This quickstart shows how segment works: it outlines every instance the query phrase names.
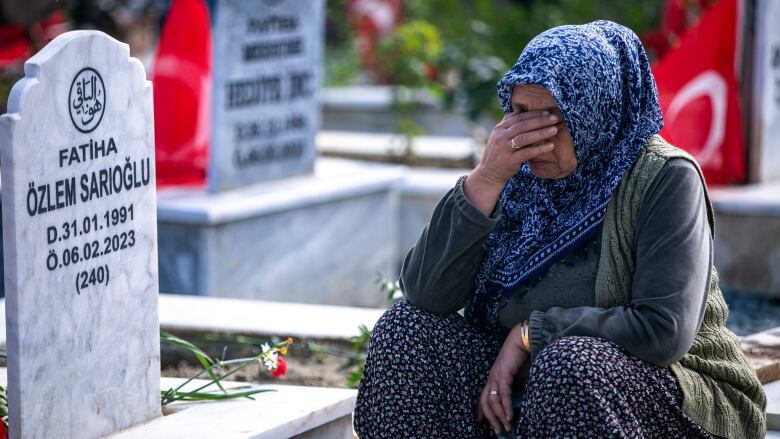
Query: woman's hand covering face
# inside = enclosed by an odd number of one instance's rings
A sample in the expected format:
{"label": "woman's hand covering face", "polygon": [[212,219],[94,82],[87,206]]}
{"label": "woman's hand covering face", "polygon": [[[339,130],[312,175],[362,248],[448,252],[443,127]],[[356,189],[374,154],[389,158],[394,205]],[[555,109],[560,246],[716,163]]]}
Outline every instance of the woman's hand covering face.
{"label": "woman's hand covering face", "polygon": [[516,85],[513,89],[511,102],[513,113],[524,113],[530,111],[545,110],[558,117],[555,134],[544,141],[553,143],[554,147],[552,151],[546,152],[528,160],[529,169],[536,177],[544,179],[561,179],[571,174],[577,168],[577,160],[572,137],[562,113],[551,93],[541,85],[531,84],[527,85]]}
{"label": "woman's hand covering face", "polygon": [[554,145],[550,140],[558,131],[557,125],[560,121],[560,117],[545,111],[530,111],[506,114],[503,120],[493,128],[481,161],[468,177],[464,185],[464,192],[471,203],[487,216],[491,213],[500,194],[511,177],[515,174],[522,163],[542,156],[553,151]]}
{"label": "woman's hand covering face", "polygon": [[549,141],[558,131],[556,124],[560,121],[559,117],[546,111],[539,111],[517,112],[506,114],[503,120],[494,127],[488,140],[482,159],[477,167],[481,174],[501,185],[502,188],[511,177],[515,174],[522,163],[533,159],[554,149],[553,143]]}

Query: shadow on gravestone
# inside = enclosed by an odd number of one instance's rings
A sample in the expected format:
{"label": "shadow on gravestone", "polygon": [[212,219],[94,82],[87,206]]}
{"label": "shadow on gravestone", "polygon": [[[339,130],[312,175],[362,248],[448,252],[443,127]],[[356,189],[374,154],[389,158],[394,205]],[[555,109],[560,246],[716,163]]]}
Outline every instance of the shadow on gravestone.
{"label": "shadow on gravestone", "polygon": [[59,36],[25,64],[25,77],[12,88],[7,113],[0,118],[0,147],[7,334],[9,422],[11,437],[100,437],[160,415],[160,389],[157,252],[152,89],[140,62],[129,56],[129,47],[98,31],[75,31]]}

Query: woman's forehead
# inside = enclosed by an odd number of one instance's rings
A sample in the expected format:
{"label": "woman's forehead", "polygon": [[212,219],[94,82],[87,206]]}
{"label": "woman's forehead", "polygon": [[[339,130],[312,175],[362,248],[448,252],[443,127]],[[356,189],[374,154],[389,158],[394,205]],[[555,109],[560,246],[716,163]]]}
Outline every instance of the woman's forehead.
{"label": "woman's forehead", "polygon": [[554,97],[546,88],[541,85],[535,84],[518,84],[513,87],[511,101],[513,109],[519,109],[524,111],[537,110],[559,111],[557,103]]}

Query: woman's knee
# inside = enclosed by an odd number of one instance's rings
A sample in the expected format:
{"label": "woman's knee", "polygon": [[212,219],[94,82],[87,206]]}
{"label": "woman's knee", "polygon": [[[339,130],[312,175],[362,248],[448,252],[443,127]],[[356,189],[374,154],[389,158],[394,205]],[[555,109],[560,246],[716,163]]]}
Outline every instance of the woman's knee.
{"label": "woman's knee", "polygon": [[400,300],[392,305],[389,309],[385,311],[372,328],[369,344],[369,351],[393,351],[402,348],[397,354],[414,350],[419,343],[425,343],[431,326],[429,320],[430,314],[404,300]]}
{"label": "woman's knee", "polygon": [[615,354],[622,354],[620,348],[615,344],[600,338],[577,336],[570,336],[555,340],[542,350],[534,361],[532,368],[531,375],[538,375],[546,380],[551,379],[556,381],[567,382],[578,386],[593,383],[592,379],[583,380],[571,378],[596,378],[604,375],[607,369],[614,365],[608,364],[607,358],[614,358]]}
{"label": "woman's knee", "polygon": [[415,326],[418,320],[417,313],[425,312],[411,304],[405,300],[399,300],[384,312],[375,324],[372,330],[372,335],[389,332],[392,333],[399,331],[405,331],[411,326]]}
{"label": "woman's knee", "polygon": [[412,304],[406,300],[399,300],[386,310],[374,326],[372,333],[396,333],[399,331],[404,333],[410,330],[415,331],[421,331],[447,324],[448,317],[434,314],[424,310]]}

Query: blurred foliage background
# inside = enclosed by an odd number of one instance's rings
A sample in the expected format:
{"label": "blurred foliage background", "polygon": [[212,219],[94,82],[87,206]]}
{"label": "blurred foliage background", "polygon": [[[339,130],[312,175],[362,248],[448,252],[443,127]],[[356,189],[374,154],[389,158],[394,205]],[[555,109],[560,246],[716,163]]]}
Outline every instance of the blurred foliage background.
{"label": "blurred foliage background", "polygon": [[[495,82],[512,65],[528,41],[543,30],[562,24],[578,24],[600,19],[609,19],[628,26],[641,36],[658,26],[666,0],[627,1],[623,0],[403,0],[401,9],[402,21],[395,31],[381,38],[376,49],[378,62],[373,69],[361,65],[349,10],[350,0],[326,0],[326,31],[325,86],[341,86],[355,84],[381,84],[427,89],[449,107],[458,106],[466,111],[470,119],[475,120],[481,115],[496,116]],[[171,0],[27,0],[43,11],[59,10],[63,23],[54,27],[60,31],[75,29],[100,29],[130,44],[132,53],[149,67],[161,24]],[[3,110],[8,89],[22,74],[21,63],[0,69],[0,110]],[[39,23],[23,29],[30,36],[31,54],[47,41]],[[5,5],[16,4],[24,9],[25,0],[0,0]]]}
{"label": "blurred foliage background", "polygon": [[382,72],[366,72],[361,67],[346,11],[348,0],[327,0],[325,86],[337,86],[358,83],[374,83],[426,88],[442,98],[446,105],[462,105],[472,120],[484,114],[495,114],[498,110],[495,101],[495,83],[515,61],[526,44],[537,34],[552,27],[564,24],[579,24],[601,19],[613,20],[632,29],[640,36],[658,26],[665,0],[624,1],[619,0],[408,0],[403,2],[403,22],[395,32],[382,38],[378,48],[378,56],[383,66]]}

